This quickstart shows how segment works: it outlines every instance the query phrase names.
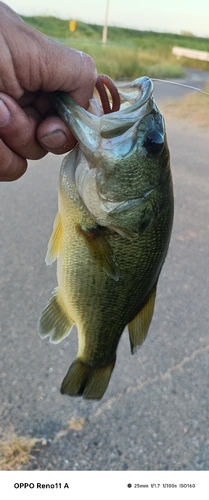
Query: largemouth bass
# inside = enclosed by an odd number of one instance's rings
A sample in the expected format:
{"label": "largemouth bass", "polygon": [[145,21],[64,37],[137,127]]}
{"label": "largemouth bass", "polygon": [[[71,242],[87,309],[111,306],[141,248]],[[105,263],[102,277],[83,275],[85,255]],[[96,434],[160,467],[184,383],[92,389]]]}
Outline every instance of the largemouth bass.
{"label": "largemouth bass", "polygon": [[77,326],[79,344],[77,358],[72,364],[62,383],[61,392],[70,395],[81,395],[85,398],[100,399],[106,390],[116,359],[117,346],[127,324],[132,354],[142,344],[146,337],[153,313],[158,278],[168,250],[173,220],[173,190],[164,120],[153,98],[153,84],[149,78],[145,77],[136,80],[119,92],[123,103],[119,111],[103,115],[97,102],[92,100],[91,111],[85,111],[66,94],[61,92],[53,93],[53,102],[60,115],[68,125],[78,141],[78,145],[65,157],[61,167],[59,189],[58,210],[45,261],[50,264],[57,259],[57,271],[58,285],[40,317],[40,333],[42,337],[49,336],[51,342],[58,343],[69,334],[74,324]]}

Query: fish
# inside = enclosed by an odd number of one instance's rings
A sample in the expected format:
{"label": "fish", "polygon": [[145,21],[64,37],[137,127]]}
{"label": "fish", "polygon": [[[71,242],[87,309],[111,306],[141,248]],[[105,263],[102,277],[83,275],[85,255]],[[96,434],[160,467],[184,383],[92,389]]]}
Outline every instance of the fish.
{"label": "fish", "polygon": [[77,357],[70,367],[61,385],[61,393],[71,396],[81,396],[85,399],[101,400],[106,390],[116,361],[117,348],[124,329],[128,326],[131,353],[135,353],[145,340],[153,316],[158,279],[167,254],[172,230],[174,207],[173,187],[169,151],[164,120],[154,100],[152,82],[146,75],[118,88],[122,105],[118,111],[104,114],[96,97],[92,98],[88,112],[80,106],[67,94],[59,91],[52,94],[52,102],[58,113],[67,124],[78,142],[74,149],[63,159],[60,172],[58,200],[58,210],[47,250],[46,261],[48,265],[57,260],[57,285],[41,315],[39,323],[39,332],[42,338],[48,337],[52,343],[58,343],[68,336],[75,324],[78,334],[78,348]]}

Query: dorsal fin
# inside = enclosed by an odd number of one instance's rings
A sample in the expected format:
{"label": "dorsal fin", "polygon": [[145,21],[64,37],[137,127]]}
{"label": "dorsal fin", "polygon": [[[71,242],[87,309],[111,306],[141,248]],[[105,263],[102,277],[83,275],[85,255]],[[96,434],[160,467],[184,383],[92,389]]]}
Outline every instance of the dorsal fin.
{"label": "dorsal fin", "polygon": [[129,334],[131,349],[133,355],[142,344],[146,338],[147,334],[152,318],[154,310],[155,299],[156,295],[156,285],[155,285],[145,305],[140,311],[128,325]]}

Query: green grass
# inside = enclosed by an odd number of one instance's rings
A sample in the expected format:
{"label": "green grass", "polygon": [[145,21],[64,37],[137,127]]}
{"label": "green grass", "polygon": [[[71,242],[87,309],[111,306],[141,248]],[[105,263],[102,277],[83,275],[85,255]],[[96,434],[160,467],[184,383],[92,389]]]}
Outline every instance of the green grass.
{"label": "green grass", "polygon": [[165,55],[161,56],[153,53],[142,51],[141,48],[121,45],[108,44],[104,46],[101,44],[82,42],[72,42],[66,41],[67,44],[72,47],[87,53],[95,60],[98,73],[108,74],[113,80],[133,79],[145,75],[150,76],[148,77],[165,78],[181,77],[185,74],[183,68],[178,64],[173,56],[168,61]]}
{"label": "green grass", "polygon": [[209,39],[192,36],[191,34],[183,35],[168,33],[160,33],[149,31],[141,31],[124,28],[112,27],[108,27],[108,40],[105,46],[101,44],[103,27],[95,24],[86,24],[77,20],[76,32],[69,32],[69,22],[55,17],[46,17],[42,16],[32,17],[28,17],[22,16],[23,20],[40,31],[58,41],[76,49],[87,53],[92,56],[95,61],[99,73],[106,73],[114,79],[132,79],[144,75],[159,78],[167,78],[182,77],[184,73],[183,67],[186,66],[200,69],[209,70],[209,63],[207,62],[184,58],[177,59],[172,54],[172,47],[175,45],[198,50],[209,51]]}

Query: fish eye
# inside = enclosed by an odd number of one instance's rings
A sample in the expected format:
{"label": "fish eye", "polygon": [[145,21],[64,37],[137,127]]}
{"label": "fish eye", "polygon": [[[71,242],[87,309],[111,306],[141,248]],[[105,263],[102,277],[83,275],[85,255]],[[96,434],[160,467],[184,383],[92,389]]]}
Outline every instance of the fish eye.
{"label": "fish eye", "polygon": [[148,132],[145,139],[144,144],[145,147],[148,152],[149,153],[155,156],[159,155],[162,151],[164,147],[164,143],[163,136],[159,133],[155,131],[151,131],[149,132]]}

